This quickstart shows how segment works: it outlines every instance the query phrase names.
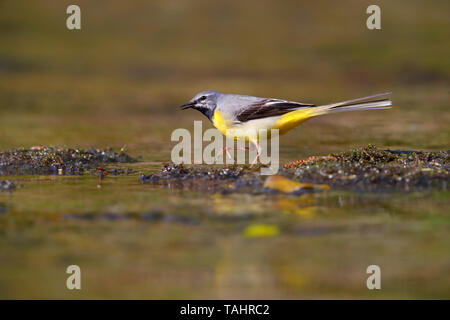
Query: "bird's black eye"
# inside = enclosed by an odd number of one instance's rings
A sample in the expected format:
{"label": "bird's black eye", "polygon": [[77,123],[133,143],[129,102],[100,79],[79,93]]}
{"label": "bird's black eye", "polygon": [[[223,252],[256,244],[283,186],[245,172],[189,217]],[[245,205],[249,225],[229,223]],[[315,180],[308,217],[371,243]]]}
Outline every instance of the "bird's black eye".
{"label": "bird's black eye", "polygon": [[202,101],[206,100],[206,96],[202,96],[197,100]]}

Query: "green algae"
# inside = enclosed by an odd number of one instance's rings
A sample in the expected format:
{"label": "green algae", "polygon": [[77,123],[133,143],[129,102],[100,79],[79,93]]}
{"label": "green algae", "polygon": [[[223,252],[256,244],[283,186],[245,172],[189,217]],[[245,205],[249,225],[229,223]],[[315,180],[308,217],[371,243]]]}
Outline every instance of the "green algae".
{"label": "green algae", "polygon": [[[68,175],[78,175],[83,174],[96,167],[110,163],[129,163],[138,161],[122,151],[116,153],[110,148],[103,150],[91,148],[87,149],[44,147],[40,146],[28,149],[16,149],[3,152],[0,152],[0,176],[15,175],[47,175],[51,174]],[[117,170],[112,173],[121,173]]]}
{"label": "green algae", "polygon": [[[410,191],[429,188],[446,189],[450,179],[450,151],[431,152],[392,150],[383,150],[371,145],[362,148],[334,154],[324,157],[312,157],[307,161],[295,161],[279,171],[283,176],[297,181],[318,184],[328,184],[335,188],[353,190],[381,190],[398,189]],[[255,194],[268,191],[263,185],[266,177],[260,175],[257,170],[252,170],[244,166],[236,166],[215,167],[172,165],[167,164],[158,172],[148,175],[141,175],[139,179],[141,183],[149,183],[189,189],[208,190],[214,192],[245,192]]]}
{"label": "green algae", "polygon": [[346,152],[331,154],[332,160],[322,160],[303,163],[294,169],[290,168],[289,173],[293,172],[296,178],[304,181],[318,183],[326,183],[336,188],[340,187],[355,189],[374,189],[399,188],[405,190],[421,189],[433,187],[445,190],[450,179],[450,151],[433,152],[413,151],[382,150],[372,145],[368,146]]}

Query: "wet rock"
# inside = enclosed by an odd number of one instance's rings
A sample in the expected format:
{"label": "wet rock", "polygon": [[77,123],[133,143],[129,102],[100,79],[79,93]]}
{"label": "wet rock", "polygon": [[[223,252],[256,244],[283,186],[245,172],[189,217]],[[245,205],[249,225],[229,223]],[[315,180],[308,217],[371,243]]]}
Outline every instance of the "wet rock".
{"label": "wet rock", "polygon": [[101,220],[115,221],[120,220],[124,220],[128,219],[128,216],[126,215],[114,213],[103,213],[98,215],[98,219]]}
{"label": "wet rock", "polygon": [[94,220],[96,219],[96,215],[92,213],[85,213],[83,214],[64,214],[63,217],[64,219],[71,220]]}
{"label": "wet rock", "polygon": [[[299,187],[309,184],[329,185],[333,189],[347,189],[360,191],[379,190],[398,188],[409,190],[434,187],[439,188],[446,188],[449,177],[450,164],[449,159],[450,151],[427,152],[398,150],[382,150],[371,145],[366,147],[328,156],[313,156],[303,160],[298,160],[288,164],[283,168],[279,170],[279,180],[291,179],[290,185],[304,193],[306,189]],[[228,166],[220,168],[209,166],[195,166],[189,167],[173,164],[164,166],[161,171],[150,175],[142,175],[139,179],[141,183],[146,183],[164,185],[170,188],[177,188],[215,192],[226,194],[235,193],[270,194],[277,188],[269,187],[266,179],[274,179],[259,175],[259,170],[252,170],[244,166]],[[326,187],[309,189],[313,192]]]}
{"label": "wet rock", "polygon": [[332,158],[300,163],[294,167],[290,166],[288,172],[304,182],[329,184],[333,187],[345,187],[365,189],[377,189],[397,187],[406,188],[419,188],[440,187],[448,181],[450,165],[449,159],[450,151],[429,152],[394,150],[382,150],[370,145],[366,147],[332,155]]}
{"label": "wet rock", "polygon": [[154,174],[150,174],[152,175],[140,175],[139,180],[141,184],[146,183],[158,183],[160,179],[160,177]]}
{"label": "wet rock", "polygon": [[141,216],[143,220],[151,222],[161,221],[164,217],[164,216],[163,212],[155,210],[145,213]]}
{"label": "wet rock", "polygon": [[[56,174],[73,175],[82,174],[105,163],[127,163],[137,161],[123,151],[115,152],[110,148],[103,150],[90,148],[86,150],[81,149],[46,147],[39,146],[28,149],[16,149],[3,152],[0,153],[0,175],[15,175]],[[121,173],[118,171],[112,174],[116,174]]]}
{"label": "wet rock", "polygon": [[[207,190],[217,192],[226,192],[230,187],[229,183],[233,183],[238,181],[242,181],[247,176],[243,167],[237,166],[230,166],[218,168],[214,167],[188,167],[181,165],[172,164],[170,165],[166,164],[158,173],[147,175],[141,175],[139,178],[140,183],[145,183],[166,185],[171,188],[182,188],[194,190]],[[255,176],[252,174],[251,176],[253,181]]]}
{"label": "wet rock", "polygon": [[0,191],[4,191],[10,193],[16,188],[16,184],[13,182],[9,180],[0,180]]}
{"label": "wet rock", "polygon": [[87,221],[117,221],[134,220],[148,222],[163,222],[180,224],[185,225],[195,225],[200,222],[195,218],[182,215],[172,214],[166,214],[157,210],[153,210],[142,214],[138,213],[114,213],[110,212],[100,213],[91,213],[69,214],[65,214],[63,217],[68,220]]}
{"label": "wet rock", "polygon": [[182,165],[168,165],[164,165],[159,174],[153,175],[153,179],[156,177],[164,179],[176,179],[180,180],[199,179],[208,179],[213,180],[220,179],[222,180],[227,179],[235,179],[239,177],[242,173],[244,169],[239,166],[234,166],[217,168],[205,167],[186,167]]}
{"label": "wet rock", "polygon": [[163,221],[172,223],[176,223],[186,225],[194,225],[199,224],[199,221],[191,217],[178,215],[174,214],[167,214],[166,216],[165,214]]}

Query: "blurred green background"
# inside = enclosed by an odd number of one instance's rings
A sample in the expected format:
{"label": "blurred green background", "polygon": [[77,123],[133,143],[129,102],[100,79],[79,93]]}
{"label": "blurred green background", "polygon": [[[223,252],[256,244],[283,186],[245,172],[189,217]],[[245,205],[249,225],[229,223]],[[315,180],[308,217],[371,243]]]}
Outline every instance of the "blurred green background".
{"label": "blurred green background", "polygon": [[[124,147],[132,156],[142,156],[138,170],[157,170],[162,162],[170,160],[170,133],[176,128],[192,128],[192,120],[204,120],[204,126],[210,126],[199,112],[178,110],[177,106],[189,100],[195,93],[207,89],[324,104],[392,90],[393,109],[387,111],[357,112],[313,119],[281,138],[281,160],[285,161],[346,150],[371,143],[381,147],[408,149],[436,150],[449,149],[450,1],[268,1],[209,1],[205,0],[137,1],[80,1],[82,31],[66,29],[66,8],[74,1],[20,1],[4,0],[0,2],[0,144],[1,150],[39,145],[79,147]],[[137,177],[113,178],[97,191],[95,177],[71,178],[56,177],[16,177],[25,186],[10,195],[0,194],[0,201],[10,209],[0,220],[0,297],[17,298],[355,298],[449,297],[449,227],[448,192],[424,192],[362,200],[356,195],[334,195],[314,208],[313,219],[302,211],[305,203],[287,203],[296,215],[286,215],[274,199],[222,198],[198,193],[138,186]],[[200,228],[167,224],[143,226],[136,222],[69,222],[59,219],[63,213],[144,211],[155,208],[176,213],[202,212],[205,204],[216,215],[266,212],[261,221],[307,227],[347,226],[350,231],[313,237],[286,235],[254,241],[241,236],[245,221],[235,225],[205,222]],[[375,294],[365,289],[365,268],[372,263],[384,265],[385,289]],[[65,266],[79,263],[86,277],[81,293],[65,290]],[[366,29],[366,9],[371,3],[381,6],[381,30]],[[378,231],[365,233],[365,225]]]}

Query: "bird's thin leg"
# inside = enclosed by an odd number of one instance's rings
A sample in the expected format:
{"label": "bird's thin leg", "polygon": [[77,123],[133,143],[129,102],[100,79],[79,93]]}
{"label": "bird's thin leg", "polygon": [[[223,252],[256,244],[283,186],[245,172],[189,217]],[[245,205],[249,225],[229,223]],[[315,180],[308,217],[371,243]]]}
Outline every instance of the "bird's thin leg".
{"label": "bird's thin leg", "polygon": [[254,150],[256,149],[252,148],[252,144],[257,145],[252,142],[251,144],[250,142],[248,147],[238,148],[232,148],[235,150],[246,150],[244,151],[250,150],[248,151],[253,150]]}
{"label": "bird's thin leg", "polygon": [[231,148],[225,148],[227,147],[224,148],[226,152],[228,157],[231,159],[233,159],[233,158],[230,153],[229,150],[234,150]]}
{"label": "bird's thin leg", "polygon": [[251,164],[250,168],[252,168],[257,162],[261,154],[261,148],[258,143],[254,143],[255,146],[257,150],[257,154],[252,163]]}
{"label": "bird's thin leg", "polygon": [[[217,161],[217,158],[223,154],[225,151],[230,159],[233,159],[230,153],[229,154],[229,150],[242,150],[244,151],[249,150],[253,150],[252,148],[248,147],[241,148],[227,147],[223,147],[222,150],[215,158]],[[257,150],[258,150],[258,146],[259,145],[255,144]],[[259,150],[257,158],[258,157],[259,157],[260,152]]]}
{"label": "bird's thin leg", "polygon": [[219,156],[220,156],[224,153],[226,152],[228,158],[229,157],[231,159],[233,159],[229,151],[229,150],[233,150],[233,148],[223,147],[221,152],[215,157],[215,160],[217,160]]}

